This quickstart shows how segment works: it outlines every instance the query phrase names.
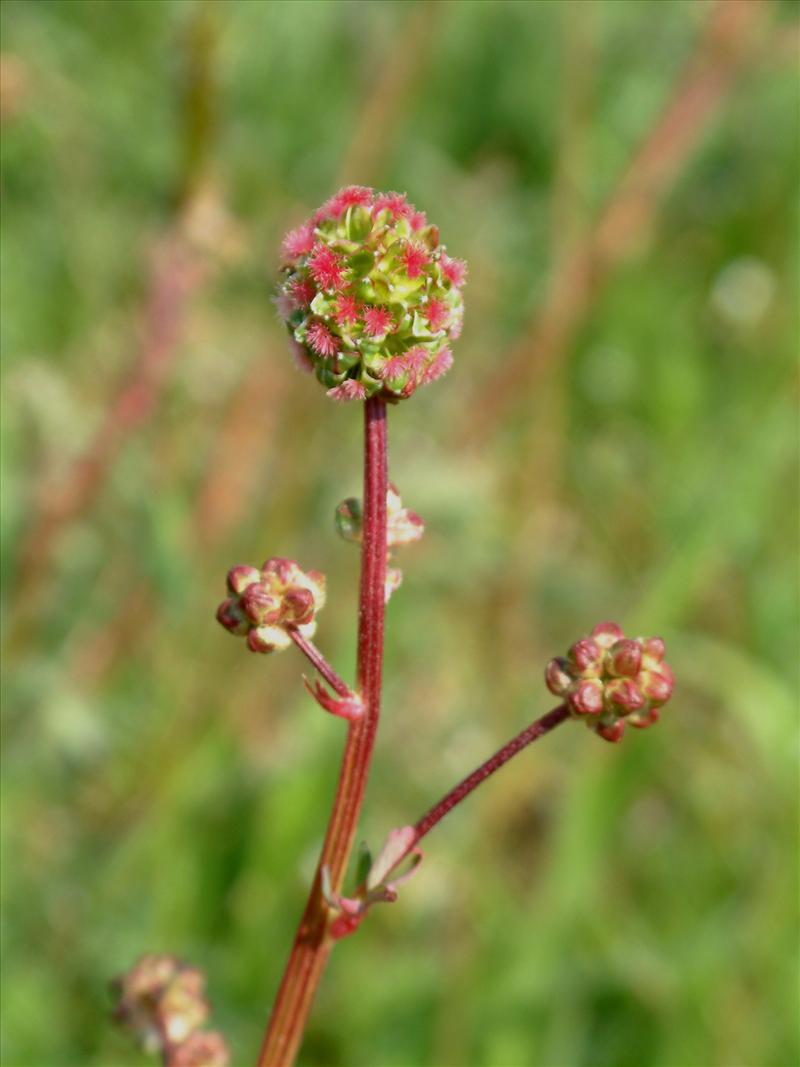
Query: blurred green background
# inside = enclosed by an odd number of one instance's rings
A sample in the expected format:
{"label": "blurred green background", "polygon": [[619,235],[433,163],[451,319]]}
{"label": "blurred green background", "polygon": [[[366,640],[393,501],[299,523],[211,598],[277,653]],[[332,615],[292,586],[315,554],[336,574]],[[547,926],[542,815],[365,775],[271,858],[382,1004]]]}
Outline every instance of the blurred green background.
{"label": "blurred green background", "polygon": [[390,412],[391,476],[428,527],[424,542],[403,552],[404,585],[389,605],[385,709],[361,835],[375,846],[552,701],[541,682],[543,663],[602,618],[666,638],[679,686],[660,726],[610,747],[580,728],[565,728],[512,764],[430,837],[420,875],[333,954],[301,1056],[304,1065],[500,1067],[786,1067],[797,1062],[796,671],[797,5],[790,3],[614,2],[129,2],[2,2],[2,434],[4,634],[3,1063],[9,1067],[148,1063],[109,1022],[108,980],[145,951],[172,951],[203,967],[237,1067],[252,1063],[314,867],[345,731],[304,695],[299,656],[251,657],[212,620],[228,565],[283,554],[328,573],[330,595],[317,640],[346,677],[354,665],[357,552],[332,533],[335,503],[360,489],[360,418],[293,369],[270,301],[281,235],[347,180],[402,190],[439,225],[450,252],[470,261],[466,327],[449,377]]}

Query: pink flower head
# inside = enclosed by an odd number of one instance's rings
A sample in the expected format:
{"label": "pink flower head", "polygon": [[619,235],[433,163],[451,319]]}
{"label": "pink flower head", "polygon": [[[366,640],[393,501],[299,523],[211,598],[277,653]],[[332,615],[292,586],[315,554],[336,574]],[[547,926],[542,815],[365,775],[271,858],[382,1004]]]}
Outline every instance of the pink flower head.
{"label": "pink flower head", "polygon": [[322,321],[314,321],[308,328],[306,334],[306,338],[309,344],[318,355],[324,358],[329,358],[337,354],[339,349],[336,339]]}
{"label": "pink flower head", "polygon": [[440,261],[443,276],[456,288],[460,288],[463,285],[466,278],[467,269],[466,264],[463,260],[450,258],[443,252]]}
{"label": "pink flower head", "polygon": [[414,213],[413,207],[409,204],[405,195],[394,192],[386,194],[380,194],[376,196],[372,207],[373,215],[376,215],[382,211],[387,210],[391,212],[393,218],[407,218]]}
{"label": "pink flower head", "polygon": [[323,209],[329,217],[337,219],[350,207],[370,205],[373,195],[373,189],[366,187],[353,185],[344,188],[328,201]]}
{"label": "pink flower head", "polygon": [[[465,264],[447,256],[436,227],[399,192],[382,193],[358,184],[341,188],[301,226],[287,235],[278,306],[289,335],[295,361],[304,368],[310,365],[319,380],[335,399],[379,396],[390,402],[411,395],[424,381],[432,381],[446,371],[453,360],[447,345],[458,335],[463,314],[463,298],[459,287],[465,276]],[[274,634],[260,634],[258,641],[274,645]],[[383,351],[388,334],[391,352]]]}
{"label": "pink flower head", "polygon": [[309,278],[299,275],[292,280],[289,286],[289,292],[297,307],[305,307],[309,306],[317,291],[312,282]]}
{"label": "pink flower head", "polygon": [[339,385],[327,391],[327,396],[338,401],[364,400],[366,397],[366,390],[363,384],[352,379],[347,379]]}
{"label": "pink flower head", "polygon": [[424,308],[424,315],[432,331],[437,332],[446,326],[450,317],[450,309],[446,302],[440,299],[432,298]]}
{"label": "pink flower head", "polygon": [[294,260],[301,256],[306,255],[312,250],[314,243],[313,227],[309,224],[305,224],[288,232],[283,241],[282,248],[287,259]]}
{"label": "pink flower head", "polygon": [[428,254],[420,244],[408,242],[403,252],[403,262],[406,273],[410,279],[417,278],[422,274],[424,269],[430,262]]}
{"label": "pink flower head", "polygon": [[340,256],[332,249],[321,242],[317,242],[308,260],[308,266],[315,280],[320,287],[327,290],[342,288],[344,284],[343,267]]}
{"label": "pink flower head", "polygon": [[438,379],[448,372],[453,363],[453,357],[449,348],[445,346],[441,348],[425,371],[423,377],[423,383],[428,384]]}
{"label": "pink flower head", "polygon": [[339,326],[355,325],[359,321],[360,305],[354,296],[342,294],[338,296],[336,303],[336,309],[334,313],[335,320]]}
{"label": "pink flower head", "polygon": [[365,333],[372,337],[381,337],[391,330],[394,323],[392,315],[386,308],[380,307],[366,306],[363,311],[364,329]]}

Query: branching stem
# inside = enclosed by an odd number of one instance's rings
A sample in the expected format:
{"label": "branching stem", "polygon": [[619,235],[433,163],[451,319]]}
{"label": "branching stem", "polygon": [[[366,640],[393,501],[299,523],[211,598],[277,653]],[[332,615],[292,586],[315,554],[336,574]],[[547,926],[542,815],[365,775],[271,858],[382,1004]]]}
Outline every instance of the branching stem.
{"label": "branching stem", "polygon": [[288,631],[291,638],[295,644],[311,663],[321,676],[340,697],[347,698],[352,695],[350,688],[340,677],[330,665],[317,647],[296,628],[290,627]]}
{"label": "branching stem", "polygon": [[[331,915],[322,893],[322,870],[327,869],[333,894],[340,892],[353,844],[367,781],[380,712],[384,631],[386,555],[386,503],[388,480],[386,405],[378,398],[365,401],[364,500],[358,635],[357,690],[364,707],[364,714],[349,725],[338,785],[317,871],[282,980],[258,1060],[259,1067],[290,1067],[295,1061],[310,1009],[333,942],[327,934]],[[334,689],[340,681],[311,643],[301,644],[293,632],[293,639]]]}

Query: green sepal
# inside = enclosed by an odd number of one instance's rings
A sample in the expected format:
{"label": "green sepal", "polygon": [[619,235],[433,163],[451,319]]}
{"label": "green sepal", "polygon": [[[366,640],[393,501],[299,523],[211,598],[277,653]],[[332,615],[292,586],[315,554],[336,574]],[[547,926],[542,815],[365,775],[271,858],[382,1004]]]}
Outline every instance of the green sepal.
{"label": "green sepal", "polygon": [[348,265],[353,274],[354,278],[363,278],[373,269],[374,263],[374,257],[372,253],[366,250],[357,253],[351,256],[348,261]]}
{"label": "green sepal", "polygon": [[349,352],[347,351],[341,351],[336,358],[339,366],[349,370],[358,364],[360,360],[360,354],[356,351]]}
{"label": "green sepal", "polygon": [[327,388],[332,388],[342,383],[347,376],[347,371],[336,373],[326,365],[318,365],[316,372],[317,379]]}
{"label": "green sepal", "polygon": [[328,315],[334,310],[335,302],[322,291],[318,291],[310,305],[310,310],[316,315],[320,317],[324,317]]}
{"label": "green sepal", "polygon": [[347,235],[351,240],[358,241],[364,240],[370,233],[372,229],[372,223],[371,214],[361,205],[349,207],[346,213],[346,229]]}
{"label": "green sepal", "polygon": [[356,885],[360,886],[365,883],[373,864],[373,857],[366,843],[361,843],[357,860],[356,877]]}
{"label": "green sepal", "polygon": [[431,339],[433,335],[428,324],[417,311],[413,314],[412,333],[415,339]]}

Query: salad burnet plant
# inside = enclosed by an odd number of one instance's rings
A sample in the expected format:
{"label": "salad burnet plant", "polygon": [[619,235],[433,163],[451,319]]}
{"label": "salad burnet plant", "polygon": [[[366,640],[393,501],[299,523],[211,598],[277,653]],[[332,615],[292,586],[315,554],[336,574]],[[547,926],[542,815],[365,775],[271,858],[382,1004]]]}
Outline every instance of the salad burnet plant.
{"label": "salad burnet plant", "polygon": [[[423,519],[407,508],[388,476],[388,412],[445,374],[453,364],[451,345],[461,333],[467,264],[449,255],[436,227],[402,195],[354,185],[341,190],[283,240],[281,277],[276,303],[296,366],[314,375],[331,399],[362,406],[364,425],[363,497],[344,500],[336,510],[335,525],[340,536],[361,546],[356,677],[352,686],[337,673],[313,641],[326,594],[324,575],[288,559],[270,557],[259,567],[237,564],[227,574],[227,595],[216,612],[219,623],[255,653],[266,654],[296,646],[319,676],[304,685],[324,711],[344,719],[346,734],[339,778],[314,879],[274,1003],[258,1059],[259,1067],[289,1067],[295,1061],[327,958],[338,940],[355,932],[375,904],[396,901],[399,885],[413,873],[422,858],[419,843],[453,808],[520,751],[566,721],[582,721],[607,742],[619,742],[627,729],[653,726],[673,690],[673,678],[660,637],[628,638],[617,624],[603,621],[546,666],[545,684],[560,703],[528,725],[455,786],[414,823],[391,830],[376,857],[365,853],[351,888],[345,886],[381,714],[385,606],[403,578],[391,555],[395,548],[416,542],[424,533]],[[208,1013],[186,997],[186,987],[197,989],[196,971],[170,957],[147,956],[120,983],[119,1017],[162,1054],[165,1064],[225,1067],[229,1055],[220,1034],[198,1029]]]}

